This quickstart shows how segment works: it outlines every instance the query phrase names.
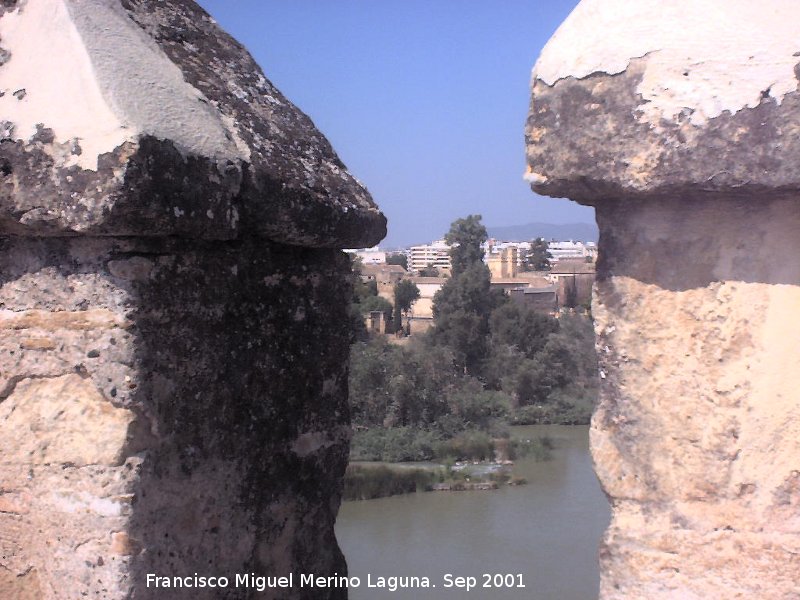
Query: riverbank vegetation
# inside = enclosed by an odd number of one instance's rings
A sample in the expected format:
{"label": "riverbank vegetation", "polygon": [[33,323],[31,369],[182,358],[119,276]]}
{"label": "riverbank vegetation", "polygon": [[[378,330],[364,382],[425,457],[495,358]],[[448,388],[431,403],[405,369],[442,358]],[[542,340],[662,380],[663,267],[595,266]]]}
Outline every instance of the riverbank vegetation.
{"label": "riverbank vegetation", "polygon": [[474,466],[465,463],[451,462],[442,465],[408,466],[396,464],[350,462],[346,470],[344,479],[343,500],[365,500],[402,494],[426,491],[459,491],[496,489],[503,485],[523,485],[528,482],[522,477],[514,476],[509,467],[495,464]]}
{"label": "riverbank vegetation", "polygon": [[344,479],[343,500],[364,500],[395,495],[431,490],[434,484],[439,482],[443,478],[439,470],[419,468],[400,468],[383,464],[375,465],[360,465],[351,463],[346,470]]}

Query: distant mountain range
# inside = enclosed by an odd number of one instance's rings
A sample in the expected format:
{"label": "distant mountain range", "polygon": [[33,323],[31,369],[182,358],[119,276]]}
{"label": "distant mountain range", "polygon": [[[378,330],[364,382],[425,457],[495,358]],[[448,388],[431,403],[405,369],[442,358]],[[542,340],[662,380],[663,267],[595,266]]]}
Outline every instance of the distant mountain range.
{"label": "distant mountain range", "polygon": [[592,241],[597,242],[599,234],[596,224],[582,223],[556,224],[539,222],[526,224],[494,227],[486,226],[489,237],[504,241],[527,241],[540,237],[546,240],[553,240],[564,241],[568,240],[581,241]]}

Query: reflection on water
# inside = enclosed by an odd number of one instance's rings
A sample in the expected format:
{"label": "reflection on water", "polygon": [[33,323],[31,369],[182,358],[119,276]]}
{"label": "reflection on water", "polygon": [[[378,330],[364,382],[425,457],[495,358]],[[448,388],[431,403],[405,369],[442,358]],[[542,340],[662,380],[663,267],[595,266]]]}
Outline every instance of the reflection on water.
{"label": "reflection on water", "polygon": [[[598,594],[597,546],[611,514],[592,470],[588,447],[588,427],[532,426],[513,428],[516,436],[549,435],[556,443],[552,460],[538,463],[531,460],[518,461],[513,472],[527,479],[528,485],[490,491],[421,493],[373,500],[343,503],[336,526],[337,536],[348,562],[350,574],[361,578],[361,587],[350,590],[350,599],[412,598],[423,600],[465,598],[472,600],[593,600]],[[503,589],[444,589],[444,574],[477,578],[478,587],[483,581],[482,573],[521,574],[525,588]],[[390,591],[366,587],[368,574],[373,578],[395,576],[427,576],[437,588]]]}

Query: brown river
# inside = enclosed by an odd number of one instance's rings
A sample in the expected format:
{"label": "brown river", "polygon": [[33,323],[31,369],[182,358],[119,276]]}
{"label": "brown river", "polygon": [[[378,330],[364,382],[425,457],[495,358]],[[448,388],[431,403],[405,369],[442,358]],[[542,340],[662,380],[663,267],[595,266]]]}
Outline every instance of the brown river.
{"label": "brown river", "polygon": [[610,516],[610,509],[592,470],[588,444],[588,426],[530,426],[512,428],[516,437],[547,435],[555,442],[551,460],[540,462],[525,458],[516,462],[513,473],[526,478],[529,484],[488,491],[418,493],[375,500],[344,502],[335,528],[348,563],[350,576],[360,578],[358,587],[350,586],[349,597],[353,600],[395,599],[536,600],[594,600],[598,595],[597,547]]}

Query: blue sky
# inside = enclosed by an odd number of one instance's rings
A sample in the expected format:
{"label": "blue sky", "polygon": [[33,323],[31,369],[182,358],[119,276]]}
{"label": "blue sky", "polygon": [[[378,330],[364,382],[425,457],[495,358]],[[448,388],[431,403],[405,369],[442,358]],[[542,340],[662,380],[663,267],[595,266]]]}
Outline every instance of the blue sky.
{"label": "blue sky", "polygon": [[528,105],[530,71],[543,45],[576,4],[575,0],[238,0],[200,0],[200,4],[230,33],[247,47],[270,80],[293,102],[313,119],[353,174],[364,182],[389,220],[389,233],[382,246],[402,246],[442,237],[454,219],[479,212],[488,226],[502,226],[537,221],[559,223],[594,221],[593,210],[571,202],[536,196],[522,178],[525,166],[523,131]]}

